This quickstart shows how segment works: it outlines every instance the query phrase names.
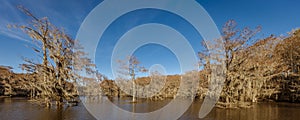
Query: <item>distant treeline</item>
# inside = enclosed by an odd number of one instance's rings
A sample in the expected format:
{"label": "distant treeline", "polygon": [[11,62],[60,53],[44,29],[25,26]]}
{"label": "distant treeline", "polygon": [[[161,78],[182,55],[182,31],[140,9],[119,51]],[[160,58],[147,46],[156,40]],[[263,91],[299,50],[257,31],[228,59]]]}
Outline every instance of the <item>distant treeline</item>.
{"label": "distant treeline", "polygon": [[[300,81],[299,77],[300,73],[299,69],[300,65],[300,30],[294,30],[285,36],[279,36],[271,35],[266,38],[257,39],[256,35],[262,27],[238,29],[236,22],[230,19],[224,26],[222,30],[222,38],[214,40],[199,45],[209,48],[209,46],[216,49],[209,51],[199,51],[199,65],[200,71],[191,71],[182,75],[171,75],[165,76],[158,74],[152,74],[148,77],[136,78],[137,73],[147,71],[145,67],[140,67],[137,58],[131,57],[122,63],[129,63],[129,67],[120,66],[120,71],[128,76],[126,79],[114,80],[109,80],[95,70],[95,66],[82,50],[79,43],[49,22],[48,18],[36,18],[30,11],[23,7],[18,8],[33,20],[27,25],[11,25],[10,28],[17,28],[22,30],[33,39],[33,43],[38,43],[32,48],[43,62],[37,62],[32,59],[24,58],[24,63],[19,66],[28,73],[16,74],[11,71],[11,67],[0,66],[0,95],[13,96],[26,96],[41,101],[49,106],[54,102],[60,104],[66,102],[73,101],[82,93],[82,95],[105,95],[113,97],[134,97],[133,102],[136,97],[142,96],[150,100],[161,100],[166,98],[183,97],[194,99],[195,98],[203,99],[205,97],[215,96],[217,88],[221,85],[219,81],[211,78],[219,63],[225,64],[223,68],[216,70],[224,71],[224,84],[219,101],[218,106],[223,107],[246,107],[258,101],[277,101],[300,102]],[[157,87],[146,87],[151,81],[153,77],[159,80],[166,80],[160,91]],[[96,78],[88,78],[76,73],[79,71],[83,71],[87,73],[96,75]],[[181,83],[181,77],[184,82],[183,90],[179,91],[179,87]],[[156,81],[151,85],[158,86],[162,85],[162,81]],[[196,78],[200,83],[195,85],[193,80],[189,81]],[[122,83],[121,87],[116,85]],[[150,93],[156,93],[150,96]]]}
{"label": "distant treeline", "polygon": [[[215,43],[223,43],[225,50],[225,71],[226,69],[224,85],[218,104],[221,107],[246,107],[258,101],[275,101],[296,102],[300,102],[300,81],[299,77],[300,73],[299,69],[300,63],[300,30],[294,30],[285,36],[278,36],[270,35],[269,37],[260,39],[253,41],[252,37],[261,29],[258,26],[254,31],[247,27],[238,31],[235,21],[231,20],[224,25],[223,32],[223,41],[219,40],[215,40]],[[215,92],[208,86],[213,82],[211,78],[213,67],[216,62],[210,62],[219,58],[209,57],[209,53],[201,51],[199,52],[200,66],[205,69],[192,74],[197,74],[200,82],[194,96],[190,94],[191,97],[194,97],[202,99],[207,95],[211,95]],[[159,100],[166,98],[174,98],[178,93],[181,77],[180,75],[168,75],[166,81],[166,83],[162,90],[157,94],[147,99]],[[104,80],[101,84],[104,94],[111,96],[124,96],[129,95],[122,92],[113,80]],[[148,77],[133,79],[137,85],[144,86],[150,83],[151,77]],[[136,89],[138,94],[145,94],[148,90],[141,87]],[[192,92],[188,89],[192,89],[192,85],[186,88],[186,93],[181,93],[177,96],[181,94],[188,94]],[[212,51],[213,54],[218,52]],[[186,75],[190,77],[194,75]],[[129,89],[131,84],[128,84]]]}

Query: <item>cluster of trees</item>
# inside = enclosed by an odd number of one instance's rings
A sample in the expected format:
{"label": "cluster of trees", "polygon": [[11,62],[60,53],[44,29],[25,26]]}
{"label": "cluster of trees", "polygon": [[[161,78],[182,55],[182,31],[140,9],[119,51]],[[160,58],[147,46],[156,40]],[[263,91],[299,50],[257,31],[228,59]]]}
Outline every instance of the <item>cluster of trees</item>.
{"label": "cluster of trees", "polygon": [[[277,37],[273,35],[262,39],[253,39],[254,35],[260,31],[260,26],[253,30],[247,27],[241,30],[238,29],[235,21],[231,20],[224,25],[222,33],[223,37],[222,40],[214,40],[214,43],[224,44],[225,54],[225,64],[226,68],[225,79],[225,84],[218,104],[223,107],[242,107],[247,106],[252,102],[256,102],[259,100],[264,100],[269,99],[281,101],[281,100],[292,101],[299,101],[299,62],[299,54],[300,52],[298,46],[300,41],[299,36],[300,30],[295,30],[287,36],[283,36]],[[207,53],[200,52],[199,55],[203,60],[204,70],[208,76],[211,76],[211,66],[213,66],[214,62],[210,62],[216,59],[207,55]]]}
{"label": "cluster of trees", "polygon": [[[266,38],[260,39],[254,37],[261,29],[259,26],[254,29],[247,27],[243,29],[238,29],[236,21],[230,20],[224,25],[222,33],[223,38],[204,43],[209,44],[217,49],[220,44],[224,44],[225,56],[223,56],[226,71],[224,85],[218,104],[221,107],[248,107],[251,103],[265,100],[288,101],[293,102],[300,101],[300,81],[299,83],[300,48],[297,46],[300,45],[300,30],[295,30],[286,36],[279,36],[279,37],[272,35]],[[212,81],[212,67],[216,66],[217,61],[221,57],[212,57],[212,54],[221,54],[219,50],[213,51],[203,51],[199,52],[201,71],[187,73],[182,75],[159,76],[162,77],[166,77],[166,83],[160,91],[150,98],[151,99],[155,97],[160,99],[179,96],[186,96],[203,98],[206,94],[210,94],[214,92],[214,90],[209,89],[208,86]],[[194,83],[189,79],[196,78],[200,78],[199,85],[195,87],[193,84],[185,84],[186,89],[178,93],[181,77],[188,83]],[[131,82],[142,86],[148,85],[151,81],[151,77],[138,78],[132,77]],[[134,91],[141,91],[139,93],[146,93],[150,91],[147,89],[131,89]],[[112,89],[109,92],[113,93],[121,90],[115,85],[116,90]],[[114,81],[111,81],[110,85],[114,86]],[[129,75],[130,71],[125,72]],[[124,70],[133,70],[127,68]],[[118,95],[119,92],[112,95]],[[193,88],[199,88],[194,90]]]}
{"label": "cluster of trees", "polygon": [[[142,66],[140,66],[140,61],[134,56],[129,56],[124,60],[120,60],[116,61],[119,63],[118,77],[116,79],[118,85],[121,86],[121,90],[122,90],[128,94],[131,94],[132,96],[132,101],[135,102],[136,102],[136,98],[139,94],[137,89],[139,89],[140,88],[138,84],[136,84],[136,77],[139,72],[145,72],[149,71]],[[127,82],[130,81],[132,82]]]}
{"label": "cluster of trees", "polygon": [[[78,92],[76,88],[77,83],[83,79],[85,80],[88,79],[84,77],[77,71],[83,71],[87,74],[92,74],[96,73],[94,68],[95,66],[90,59],[87,58],[85,52],[83,52],[83,48],[73,39],[62,30],[51,24],[47,18],[38,18],[33,15],[29,10],[21,6],[17,7],[28,16],[32,20],[26,25],[9,25],[8,28],[18,28],[25,32],[28,36],[32,38],[34,46],[30,46],[39,58],[35,59],[28,58],[24,57],[23,59],[25,63],[20,65],[21,68],[27,72],[26,77],[24,76],[21,81],[23,81],[22,85],[25,86],[24,89],[30,92],[29,96],[35,99],[43,102],[46,106],[50,106],[54,100],[59,106],[65,101],[74,101],[78,96]],[[93,79],[89,81],[98,81]]]}
{"label": "cluster of trees", "polygon": [[[141,66],[137,58],[133,56],[128,57],[127,59],[118,61],[120,64],[119,75],[117,79],[113,81],[106,78],[95,70],[95,66],[90,59],[86,58],[82,47],[73,39],[62,30],[51,24],[47,18],[36,18],[30,11],[23,7],[18,8],[33,20],[27,25],[12,25],[8,27],[19,28],[32,38],[35,45],[31,47],[42,62],[38,62],[29,58],[23,58],[25,63],[21,65],[22,69],[28,72],[25,74],[14,74],[10,72],[10,68],[4,67],[0,67],[0,94],[13,95],[16,90],[22,91],[32,98],[40,100],[50,106],[52,101],[56,101],[58,105],[65,101],[73,100],[78,97],[80,90],[83,95],[88,95],[93,96],[96,92],[98,96],[104,94],[108,96],[132,96],[134,103],[137,97],[143,97],[156,100],[159,99],[179,97],[189,97],[193,99],[196,97],[203,99],[207,94],[214,94],[215,90],[208,87],[209,84],[217,81],[212,79],[212,73],[220,60],[221,58],[225,64],[224,85],[218,104],[223,107],[236,107],[247,106],[251,103],[261,100],[279,100],[296,102],[294,101],[300,101],[300,84],[299,80],[300,56],[300,30],[295,30],[286,36],[282,36],[278,37],[273,35],[263,39],[253,38],[260,30],[260,26],[253,29],[247,27],[239,30],[235,21],[231,20],[226,23],[222,30],[222,38],[207,42],[202,46],[211,46],[216,50],[210,51],[203,51],[199,52],[200,71],[193,71],[180,75],[163,75],[156,71],[152,72],[149,77],[137,78],[137,74],[149,71]],[[96,75],[96,78],[89,78],[81,76],[82,71],[88,74]],[[182,77],[185,86],[179,91],[180,81]],[[220,51],[220,47],[224,47],[224,51]],[[199,79],[199,85],[194,83]],[[76,85],[83,85],[77,88]]]}
{"label": "cluster of trees", "polygon": [[279,99],[286,101],[299,102],[300,100],[299,91],[300,83],[299,76],[300,70],[299,72],[300,60],[300,50],[298,46],[300,45],[300,30],[298,29],[299,30],[294,30],[290,33],[288,37],[283,38],[283,40],[277,44],[274,53],[274,61],[277,63],[273,66],[275,67],[274,72],[275,70],[274,80],[275,78],[277,79],[278,89],[283,92],[281,92],[279,96]]}
{"label": "cluster of trees", "polygon": [[2,66],[0,66],[0,95],[8,95],[12,94],[13,89],[11,84],[10,82],[12,81],[11,78],[12,77],[10,69],[11,69],[10,67]]}

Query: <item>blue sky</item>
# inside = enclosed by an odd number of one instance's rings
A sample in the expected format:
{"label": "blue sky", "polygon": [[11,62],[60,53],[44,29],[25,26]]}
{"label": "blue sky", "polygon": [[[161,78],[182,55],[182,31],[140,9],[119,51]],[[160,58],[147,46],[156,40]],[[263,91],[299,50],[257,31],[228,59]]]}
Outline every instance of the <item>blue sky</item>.
{"label": "blue sky", "polygon": [[[47,16],[53,24],[59,27],[63,27],[66,32],[75,38],[77,32],[81,24],[90,11],[102,1],[100,0],[25,0],[1,0],[0,11],[0,65],[12,66],[15,72],[23,72],[17,67],[22,61],[21,56],[32,58],[38,60],[37,57],[30,48],[26,47],[32,45],[28,37],[20,31],[13,29],[11,30],[6,28],[6,24],[26,24],[30,19],[16,9],[16,5],[22,5],[30,9],[35,14],[40,17]],[[300,27],[300,1],[296,0],[197,0],[206,10],[210,15],[220,30],[221,30],[223,24],[230,19],[235,19],[240,27],[249,26],[253,28],[258,25],[262,25],[262,31],[256,36],[259,38],[263,38],[273,34],[278,35],[285,34],[295,28]],[[118,19],[107,29],[105,34],[98,44],[95,61],[98,67],[99,71],[111,77],[110,68],[110,57],[112,49],[120,36],[122,35],[120,31],[128,29],[146,21],[164,23],[179,29],[187,36],[189,36],[189,41],[196,52],[202,49],[200,44],[201,38],[188,23],[186,23],[177,16],[166,13],[162,11],[150,11],[144,10],[142,11],[137,11]],[[143,66],[148,68],[154,64],[161,64],[165,67],[167,74],[177,74],[180,72],[178,62],[175,55],[168,49],[158,45],[152,44],[141,47],[134,53],[140,60]],[[112,11],[103,11],[108,13]]]}

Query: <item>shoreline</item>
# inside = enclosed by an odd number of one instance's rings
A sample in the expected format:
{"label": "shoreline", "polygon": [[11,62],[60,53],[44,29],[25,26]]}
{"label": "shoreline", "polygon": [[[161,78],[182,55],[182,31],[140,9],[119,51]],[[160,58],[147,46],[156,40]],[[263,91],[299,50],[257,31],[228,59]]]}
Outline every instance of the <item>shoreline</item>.
{"label": "shoreline", "polygon": [[8,98],[12,96],[0,96],[0,100],[2,98]]}

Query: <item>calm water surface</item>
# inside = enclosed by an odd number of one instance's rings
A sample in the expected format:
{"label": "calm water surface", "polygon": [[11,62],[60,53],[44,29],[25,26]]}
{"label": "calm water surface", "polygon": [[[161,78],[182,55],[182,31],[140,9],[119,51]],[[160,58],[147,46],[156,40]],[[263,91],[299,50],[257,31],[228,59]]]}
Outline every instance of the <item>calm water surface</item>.
{"label": "calm water surface", "polygon": [[[73,107],[54,108],[47,109],[36,104],[31,102],[24,98],[0,98],[0,120],[93,120],[95,119],[85,108],[82,103],[77,106]],[[224,109],[214,108],[208,116],[203,120],[300,120],[300,104],[284,103],[258,103],[253,106],[253,108],[243,109]],[[167,100],[156,102],[152,102],[144,100],[139,100],[141,101],[135,104],[136,112],[144,113],[145,112],[155,111],[156,110],[167,104],[171,100]],[[202,101],[195,101],[185,113],[178,119],[183,120],[201,120],[197,118],[197,117]],[[130,102],[130,98],[125,98],[123,99],[111,99],[115,104],[124,109],[128,111],[132,111],[132,105]]]}

